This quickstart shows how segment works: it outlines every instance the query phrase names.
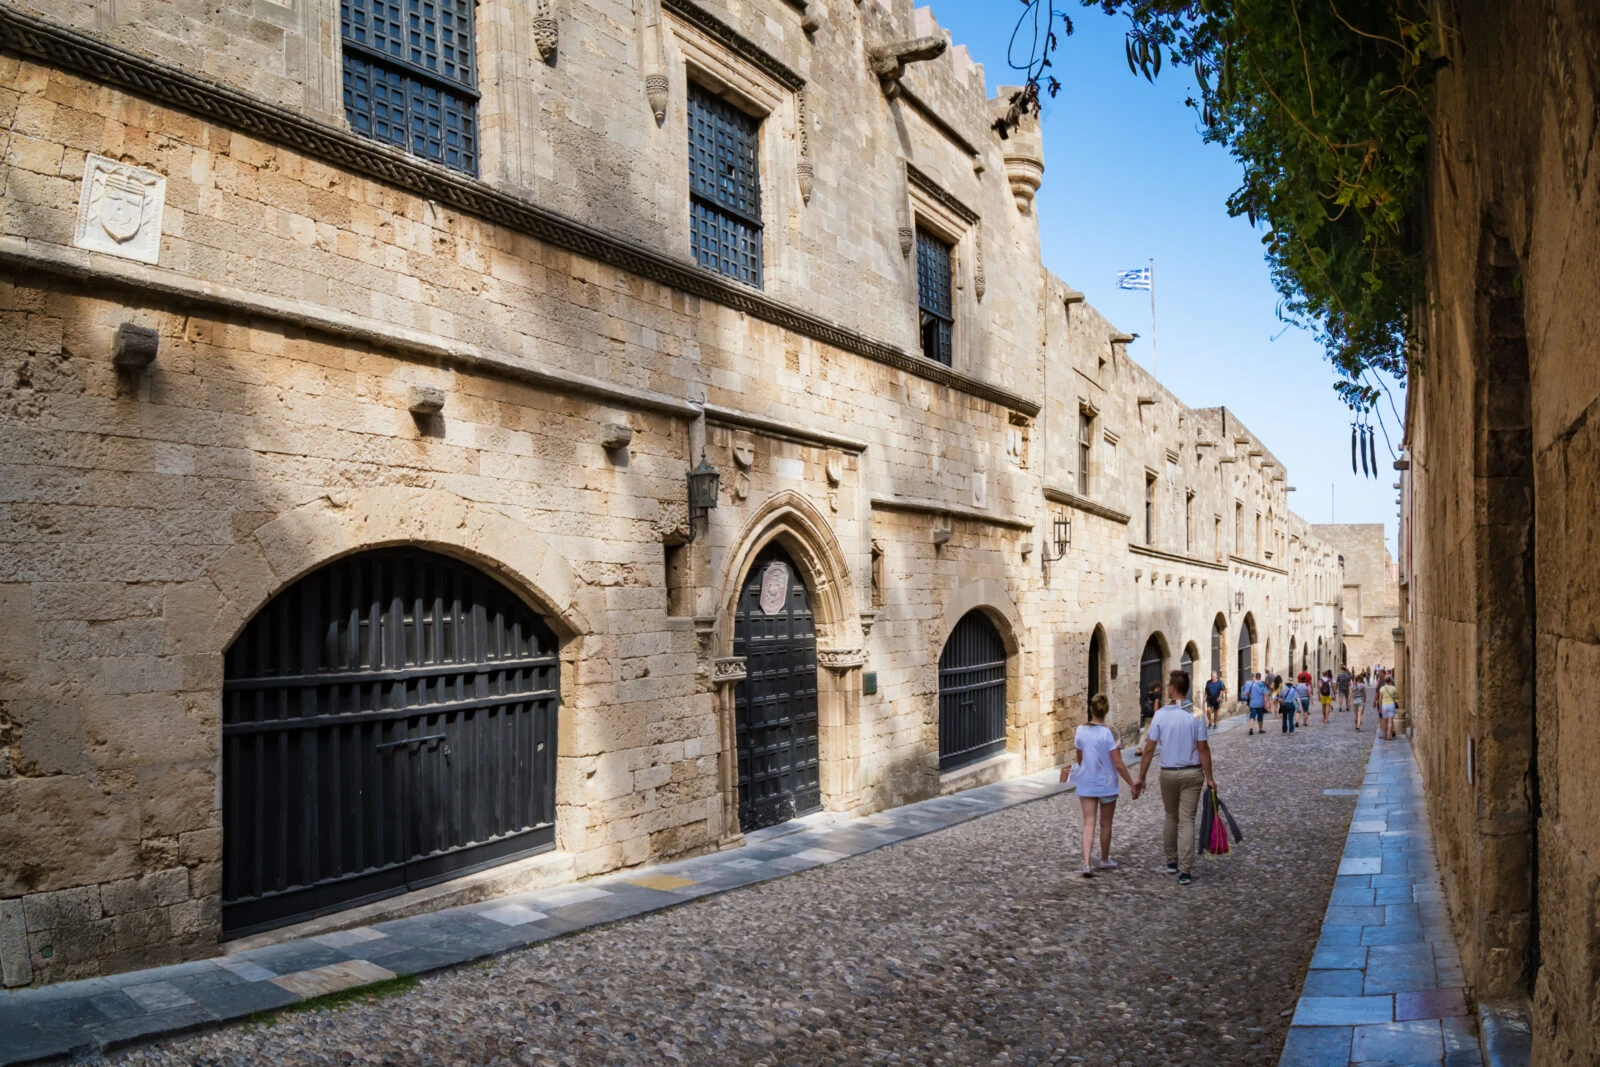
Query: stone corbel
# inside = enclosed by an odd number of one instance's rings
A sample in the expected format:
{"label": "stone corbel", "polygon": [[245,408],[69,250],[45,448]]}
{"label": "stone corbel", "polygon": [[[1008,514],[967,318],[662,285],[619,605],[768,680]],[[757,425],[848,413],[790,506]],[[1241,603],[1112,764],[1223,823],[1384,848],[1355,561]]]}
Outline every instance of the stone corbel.
{"label": "stone corbel", "polygon": [[551,0],[537,0],[532,21],[533,41],[542,61],[549,62],[556,53],[559,37],[559,25],[553,13]]}
{"label": "stone corbel", "polygon": [[662,68],[661,16],[659,4],[654,0],[647,0],[639,6],[644,23],[641,33],[643,52],[644,87],[648,103],[658,126],[664,122],[669,94],[669,81]]}
{"label": "stone corbel", "polygon": [[923,36],[874,46],[869,53],[870,67],[878,77],[886,98],[893,99],[900,93],[900,81],[908,64],[933,59],[943,54],[949,44],[943,36]]}
{"label": "stone corbel", "polygon": [[817,665],[833,671],[842,672],[862,666],[865,661],[863,650],[859,648],[848,649],[817,649]]}

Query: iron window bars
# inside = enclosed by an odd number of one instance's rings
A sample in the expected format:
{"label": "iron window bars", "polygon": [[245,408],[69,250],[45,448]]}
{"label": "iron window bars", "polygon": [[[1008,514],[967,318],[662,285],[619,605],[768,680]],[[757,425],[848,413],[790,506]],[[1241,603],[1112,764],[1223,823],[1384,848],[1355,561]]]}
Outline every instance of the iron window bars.
{"label": "iron window bars", "polygon": [[952,364],[953,313],[952,308],[952,246],[919,225],[916,230],[919,324],[922,354],[929,359],[947,366]]}
{"label": "iron window bars", "polygon": [[346,115],[353,131],[471,175],[477,175],[478,157],[473,19],[474,0],[341,0],[343,95]]}
{"label": "iron window bars", "polygon": [[762,232],[759,180],[758,136],[760,122],[691,82],[687,93],[690,183],[691,243],[694,256],[701,265],[760,289],[762,285]]}

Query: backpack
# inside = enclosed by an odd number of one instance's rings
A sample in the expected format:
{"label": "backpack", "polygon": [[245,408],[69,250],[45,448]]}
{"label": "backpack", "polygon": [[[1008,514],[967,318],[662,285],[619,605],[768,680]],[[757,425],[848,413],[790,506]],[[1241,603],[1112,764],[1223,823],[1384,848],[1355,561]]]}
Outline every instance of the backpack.
{"label": "backpack", "polygon": [[1328,681],[1325,678],[1320,685],[1319,695],[1324,697],[1332,695],[1330,685]]}

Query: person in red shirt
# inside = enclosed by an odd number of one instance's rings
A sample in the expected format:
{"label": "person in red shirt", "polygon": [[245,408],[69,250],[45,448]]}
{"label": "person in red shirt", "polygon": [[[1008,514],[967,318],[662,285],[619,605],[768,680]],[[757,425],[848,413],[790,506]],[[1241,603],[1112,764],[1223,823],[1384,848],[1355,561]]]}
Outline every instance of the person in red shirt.
{"label": "person in red shirt", "polygon": [[1306,670],[1302,670],[1297,677],[1299,684],[1309,687],[1313,679],[1311,674]]}

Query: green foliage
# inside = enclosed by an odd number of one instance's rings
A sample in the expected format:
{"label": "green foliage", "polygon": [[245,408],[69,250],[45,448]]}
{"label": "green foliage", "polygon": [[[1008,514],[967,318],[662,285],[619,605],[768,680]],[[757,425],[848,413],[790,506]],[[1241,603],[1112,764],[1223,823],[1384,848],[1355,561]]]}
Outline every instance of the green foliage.
{"label": "green foliage", "polygon": [[1165,63],[1193,70],[1200,96],[1188,102],[1200,113],[1206,140],[1225,144],[1243,168],[1243,182],[1228,201],[1229,212],[1266,226],[1263,242],[1282,301],[1279,316],[1313,331],[1342,379],[1335,388],[1353,408],[1368,409],[1380,395],[1369,370],[1403,378],[1422,292],[1419,218],[1429,135],[1428,95],[1440,61],[1426,0],[1081,0],[1130,19],[1126,48],[1130,68],[1153,81]]}

